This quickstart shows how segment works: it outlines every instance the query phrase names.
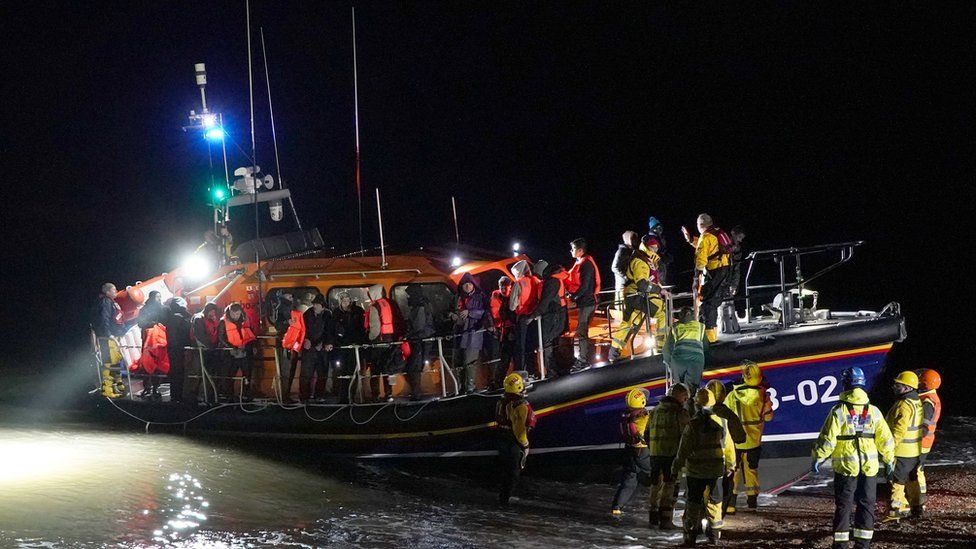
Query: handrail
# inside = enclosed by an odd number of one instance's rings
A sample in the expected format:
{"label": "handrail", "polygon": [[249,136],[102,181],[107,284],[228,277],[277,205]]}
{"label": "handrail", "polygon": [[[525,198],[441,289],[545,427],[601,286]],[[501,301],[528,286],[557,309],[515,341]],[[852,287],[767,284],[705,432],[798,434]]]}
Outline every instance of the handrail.
{"label": "handrail", "polygon": [[422,276],[423,272],[419,269],[414,268],[412,269],[394,269],[376,270],[354,271],[330,272],[315,272],[293,273],[286,273],[272,274],[267,277],[271,280],[278,278],[290,278],[313,277],[316,279],[326,276],[339,276],[358,275],[366,279],[368,275],[398,273],[414,273]]}

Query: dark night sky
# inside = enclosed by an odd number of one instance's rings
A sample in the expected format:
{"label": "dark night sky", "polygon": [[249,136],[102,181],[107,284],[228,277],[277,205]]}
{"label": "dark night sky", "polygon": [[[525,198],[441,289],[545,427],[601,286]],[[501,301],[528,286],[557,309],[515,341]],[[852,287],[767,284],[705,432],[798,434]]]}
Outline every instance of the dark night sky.
{"label": "dark night sky", "polygon": [[[752,248],[860,239],[869,241],[856,262],[818,285],[827,303],[838,308],[879,308],[889,301],[901,301],[909,318],[910,341],[897,351],[900,365],[957,368],[970,360],[963,343],[972,327],[968,276],[974,248],[970,205],[974,175],[974,4],[905,8],[848,6],[821,11],[805,3],[783,2],[742,13],[727,6],[685,11],[636,3],[363,3],[357,8],[367,243],[376,241],[372,188],[381,187],[388,240],[403,247],[444,243],[451,237],[450,194],[459,197],[462,241],[503,250],[516,238],[535,256],[565,254],[566,242],[581,234],[592,240],[598,260],[608,260],[622,229],[644,229],[648,213],[663,218],[684,267],[691,251],[679,246],[677,228],[707,210],[724,226],[745,224]],[[0,150],[4,169],[2,318],[8,333],[34,327],[1,355],[3,366],[58,360],[83,340],[88,303],[106,279],[124,285],[169,269],[194,245],[208,222],[206,146],[200,137],[181,132],[187,110],[199,106],[192,63],[208,63],[210,107],[225,113],[232,140],[249,149],[244,2],[141,2],[108,3],[4,3],[0,8],[2,87]],[[251,10],[256,54],[260,54],[257,29],[266,31],[283,173],[300,200],[298,213],[339,249],[350,250],[357,238],[353,169],[353,107],[349,3],[255,1]],[[262,66],[256,65],[258,164],[271,169],[273,162]],[[249,217],[233,227],[240,241],[253,234]],[[236,146],[230,145],[232,169],[248,162]]]}

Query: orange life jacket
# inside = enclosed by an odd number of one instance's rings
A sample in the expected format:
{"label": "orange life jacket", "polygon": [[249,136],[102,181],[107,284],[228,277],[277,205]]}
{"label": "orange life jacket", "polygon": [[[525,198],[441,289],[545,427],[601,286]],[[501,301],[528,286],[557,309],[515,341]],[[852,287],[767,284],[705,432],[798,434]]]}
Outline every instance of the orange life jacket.
{"label": "orange life jacket", "polygon": [[167,348],[168,343],[165,325],[160,324],[157,324],[145,330],[146,337],[145,338],[141,356],[136,364],[137,368],[141,367],[146,373],[152,375],[157,373],[168,374],[170,366]]}
{"label": "orange life jacket", "polygon": [[306,328],[304,320],[304,316],[300,311],[292,310],[290,316],[292,322],[288,328],[282,340],[282,347],[298,353],[301,349],[306,335]]}
{"label": "orange life jacket", "polygon": [[515,310],[516,315],[522,316],[530,314],[535,308],[541,296],[541,284],[538,278],[530,275],[526,275],[514,282],[520,286],[519,303]]}
{"label": "orange life jacket", "polygon": [[923,453],[929,451],[934,444],[936,427],[941,415],[941,402],[939,397],[935,390],[919,393],[919,397],[922,402],[924,411],[926,404],[931,404],[935,410],[932,419],[923,419],[923,429],[924,435],[921,442]]}
{"label": "orange life jacket", "polygon": [[242,323],[239,325],[225,317],[224,322],[227,340],[230,345],[235,348],[242,348],[249,343],[256,339],[255,335],[246,321],[242,319]]}
{"label": "orange life jacket", "polygon": [[595,277],[594,295],[595,299],[599,300],[599,293],[601,290],[601,283],[600,272],[592,256],[585,254],[582,258],[578,258],[568,272],[568,278],[566,282],[567,288],[571,293],[575,293],[580,288],[580,271],[581,265],[585,262],[589,262],[593,268]]}
{"label": "orange life jacket", "polygon": [[566,296],[566,284],[569,274],[565,271],[560,271],[560,272],[552,274],[552,278],[556,279],[559,283],[559,287],[558,294],[560,302],[560,306],[564,307],[568,307],[568,299]]}
{"label": "orange life jacket", "polygon": [[[369,307],[377,307],[380,319],[380,335],[394,335],[394,319],[391,304],[387,298],[380,298],[372,303]],[[370,315],[368,310],[364,316],[364,330],[369,330]]]}
{"label": "orange life jacket", "polygon": [[[509,328],[513,326],[511,317],[508,313],[508,300],[509,296],[502,293],[501,290],[494,290],[491,295],[490,300],[490,310],[495,327],[500,329],[505,328]],[[511,290],[508,291],[510,295]]]}

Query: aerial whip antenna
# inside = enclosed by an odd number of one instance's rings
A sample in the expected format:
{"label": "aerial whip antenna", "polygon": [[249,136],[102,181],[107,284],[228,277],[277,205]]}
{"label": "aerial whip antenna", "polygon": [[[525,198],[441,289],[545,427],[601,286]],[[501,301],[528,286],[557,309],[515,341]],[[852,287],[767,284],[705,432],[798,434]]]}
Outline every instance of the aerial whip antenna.
{"label": "aerial whip antenna", "polygon": [[380,193],[378,188],[376,188],[376,196],[379,230],[381,254],[381,268],[385,269],[387,265],[385,258],[385,247],[383,231],[383,226],[380,199]]}
{"label": "aerial whip antenna", "polygon": [[[268,97],[270,119],[274,148],[279,190],[283,188],[283,180],[280,169],[280,162],[276,137],[276,131],[273,113],[273,108],[267,56],[263,28],[264,27],[260,27],[260,31],[262,46],[262,50]],[[288,199],[298,229],[301,231],[302,227],[290,193]],[[280,200],[271,204],[276,204],[280,209]]]}
{"label": "aerial whip antenna", "polygon": [[457,216],[456,201],[454,196],[451,197],[453,215],[455,230],[456,239],[456,243],[458,244],[460,243],[459,234],[458,218]]}
{"label": "aerial whip antenna", "polygon": [[359,242],[360,250],[364,250],[363,235],[362,208],[361,177],[359,122],[358,93],[358,67],[357,62],[356,39],[355,7],[352,7],[353,60],[354,70],[354,95],[355,117],[355,179],[357,196],[358,210]]}

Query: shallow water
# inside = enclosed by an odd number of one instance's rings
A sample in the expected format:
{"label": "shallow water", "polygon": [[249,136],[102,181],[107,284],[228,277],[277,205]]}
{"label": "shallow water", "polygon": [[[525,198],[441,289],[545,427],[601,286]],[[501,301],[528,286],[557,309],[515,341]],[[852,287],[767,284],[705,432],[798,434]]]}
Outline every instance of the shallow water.
{"label": "shallow water", "polygon": [[[324,463],[314,455],[288,448],[236,447],[171,435],[102,431],[92,427],[62,425],[45,428],[0,428],[0,547],[357,547],[474,547],[518,545],[530,547],[635,547],[676,545],[680,537],[647,530],[644,497],[636,496],[622,522],[608,519],[608,506],[615,487],[531,478],[524,479],[520,499],[506,511],[496,507],[490,472],[391,467],[378,464]],[[953,419],[944,422],[942,449],[937,444],[933,464],[971,461],[974,455],[974,419]],[[796,487],[825,490],[829,478],[823,474]],[[762,496],[760,505],[776,505],[776,497]]]}

